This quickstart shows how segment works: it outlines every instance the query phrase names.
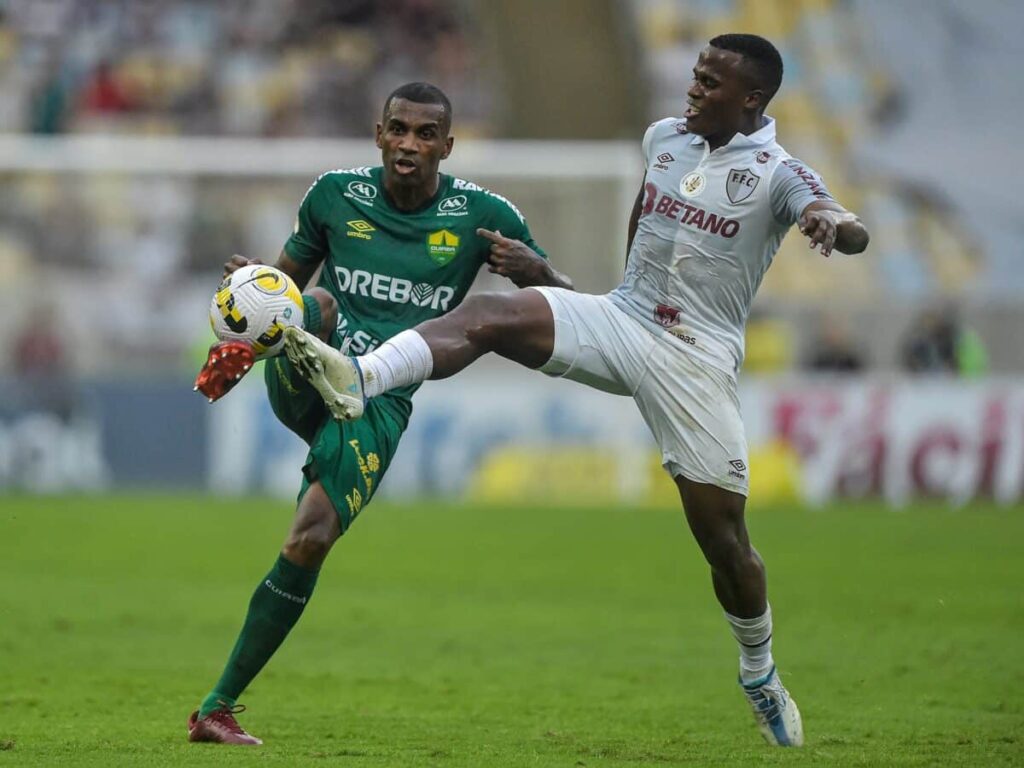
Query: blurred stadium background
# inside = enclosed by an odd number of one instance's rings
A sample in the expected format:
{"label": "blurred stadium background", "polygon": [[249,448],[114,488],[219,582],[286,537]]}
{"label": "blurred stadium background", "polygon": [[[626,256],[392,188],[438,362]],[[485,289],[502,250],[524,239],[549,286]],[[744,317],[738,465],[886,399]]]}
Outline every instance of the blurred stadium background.
{"label": "blurred stadium background", "polygon": [[[1024,291],[1020,143],[1013,135],[1021,108],[1007,93],[1003,73],[1019,69],[1024,5],[989,0],[968,5],[950,0],[521,0],[513,4],[465,0],[221,0],[3,0],[0,4],[0,322],[6,331],[0,338],[0,489],[34,492],[164,488],[293,495],[303,447],[273,421],[257,375],[212,409],[191,391],[191,380],[210,338],[205,311],[225,257],[235,252],[272,261],[280,250],[306,186],[324,169],[373,164],[379,156],[369,139],[384,96],[399,83],[421,78],[441,85],[455,102],[457,150],[444,168],[516,200],[543,246],[584,291],[613,288],[622,271],[626,216],[641,177],[639,139],[650,120],[680,112],[693,60],[707,38],[723,31],[754,30],[777,42],[785,56],[786,80],[772,107],[784,146],[822,172],[836,196],[863,216],[873,236],[864,256],[821,259],[790,234],[756,302],[741,387],[752,450],[754,501],[877,497],[899,505],[917,497],[1018,502],[1024,492]],[[488,360],[456,380],[423,387],[411,428],[382,492],[391,496],[672,500],[645,431],[630,403]],[[504,287],[484,276],[480,288]]]}
{"label": "blurred stadium background", "polygon": [[[190,386],[210,340],[206,307],[230,253],[275,260],[310,181],[325,170],[377,163],[370,136],[385,94],[402,82],[437,82],[454,99],[456,149],[444,168],[514,199],[553,258],[587,292],[612,289],[623,272],[626,216],[641,179],[640,138],[649,121],[680,112],[693,61],[706,39],[725,31],[757,31],[780,45],[787,75],[772,108],[784,147],[823,173],[834,193],[866,220],[873,238],[865,255],[823,259],[790,234],[756,301],[740,388],[752,462],[751,533],[769,565],[780,663],[806,717],[808,748],[783,757],[788,765],[1020,765],[1024,731],[1021,658],[1024,498],[1024,198],[1018,192],[1021,105],[1010,82],[1023,62],[1024,4],[987,0],[0,0],[0,537],[0,765],[250,765],[252,758],[185,743],[183,718],[219,671],[253,586],[279,547],[297,489],[304,446],[274,421],[257,374],[212,408]],[[735,655],[674,493],[632,403],[485,359],[455,379],[427,384],[380,495],[323,571],[311,611],[246,695],[245,726],[267,739],[260,764],[305,766],[322,759],[361,766],[748,765],[770,762],[735,689]],[[483,275],[478,288],[507,288]]]}

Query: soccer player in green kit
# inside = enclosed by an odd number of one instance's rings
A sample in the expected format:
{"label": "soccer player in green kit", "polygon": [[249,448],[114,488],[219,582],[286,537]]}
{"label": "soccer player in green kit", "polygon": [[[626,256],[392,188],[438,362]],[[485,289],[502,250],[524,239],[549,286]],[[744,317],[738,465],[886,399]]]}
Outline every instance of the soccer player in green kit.
{"label": "soccer player in green kit", "polygon": [[[452,310],[463,300],[483,263],[518,286],[572,286],[568,279],[553,269],[535,243],[521,214],[508,200],[479,186],[438,172],[439,163],[452,152],[451,103],[437,87],[415,82],[396,89],[387,99],[375,137],[382,154],[382,166],[326,172],[317,179],[301,203],[297,223],[276,264],[304,289],[320,266],[319,284],[304,295],[304,328],[350,354],[367,353],[395,334]],[[238,725],[236,700],[279,647],[309,601],[320,568],[336,540],[346,531],[377,489],[411,415],[414,385],[371,400],[361,421],[345,422],[333,419],[320,396],[282,355],[267,361],[264,378],[276,417],[310,444],[295,517],[277,561],[253,594],[243,626],[221,677],[188,720],[189,740],[249,745],[262,743]],[[242,341],[215,344],[195,386],[212,401],[224,395],[252,367],[252,353]],[[250,262],[236,255],[225,266],[226,274]]]}

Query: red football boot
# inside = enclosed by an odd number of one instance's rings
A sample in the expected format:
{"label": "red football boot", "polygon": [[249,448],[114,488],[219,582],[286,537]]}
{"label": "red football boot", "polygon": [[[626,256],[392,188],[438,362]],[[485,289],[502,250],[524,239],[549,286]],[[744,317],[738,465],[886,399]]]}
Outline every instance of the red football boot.
{"label": "red football boot", "polygon": [[211,345],[208,357],[194,383],[194,391],[199,391],[208,398],[211,403],[222,397],[235,386],[254,364],[254,354],[250,345],[241,341],[224,341]]}
{"label": "red football boot", "polygon": [[261,745],[262,741],[246,732],[233,716],[245,710],[243,704],[232,707],[225,706],[212,712],[200,719],[198,710],[191,714],[188,721],[188,738],[190,742],[208,742],[238,745]]}

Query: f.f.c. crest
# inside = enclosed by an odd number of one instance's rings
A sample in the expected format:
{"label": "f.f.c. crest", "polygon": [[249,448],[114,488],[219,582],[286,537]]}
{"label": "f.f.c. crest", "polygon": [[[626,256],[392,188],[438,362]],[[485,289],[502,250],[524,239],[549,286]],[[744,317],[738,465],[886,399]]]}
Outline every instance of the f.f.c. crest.
{"label": "f.f.c. crest", "polygon": [[760,181],[760,177],[750,169],[730,169],[727,178],[726,190],[729,200],[734,204],[742,202],[751,196]]}

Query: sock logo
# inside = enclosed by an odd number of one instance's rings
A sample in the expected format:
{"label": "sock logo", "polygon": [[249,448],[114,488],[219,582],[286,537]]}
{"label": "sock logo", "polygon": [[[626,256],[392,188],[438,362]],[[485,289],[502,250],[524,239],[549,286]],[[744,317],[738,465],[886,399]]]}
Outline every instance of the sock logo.
{"label": "sock logo", "polygon": [[282,590],[273,584],[269,578],[265,580],[265,586],[269,588],[272,592],[281,597],[298,604],[303,605],[307,603],[307,597],[298,597]]}

